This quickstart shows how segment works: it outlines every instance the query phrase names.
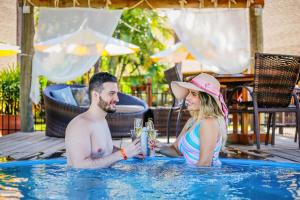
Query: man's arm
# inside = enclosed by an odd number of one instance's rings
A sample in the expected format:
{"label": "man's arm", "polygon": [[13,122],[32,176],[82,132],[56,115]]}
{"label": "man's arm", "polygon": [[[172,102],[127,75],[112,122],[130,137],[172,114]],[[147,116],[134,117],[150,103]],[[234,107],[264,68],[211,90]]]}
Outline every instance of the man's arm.
{"label": "man's arm", "polygon": [[111,166],[114,163],[118,161],[123,159],[123,157],[120,151],[116,151],[116,152],[112,154],[102,158],[92,159],[91,156],[91,147],[90,134],[87,132],[86,127],[82,126],[78,122],[77,124],[73,123],[68,126],[66,132],[66,137],[65,141],[66,145],[66,149],[68,153],[69,158],[68,158],[71,162],[72,167],[79,168],[102,168]]}
{"label": "man's arm", "polygon": [[114,145],[113,146],[113,152],[112,150],[113,153],[120,150],[120,148]]}

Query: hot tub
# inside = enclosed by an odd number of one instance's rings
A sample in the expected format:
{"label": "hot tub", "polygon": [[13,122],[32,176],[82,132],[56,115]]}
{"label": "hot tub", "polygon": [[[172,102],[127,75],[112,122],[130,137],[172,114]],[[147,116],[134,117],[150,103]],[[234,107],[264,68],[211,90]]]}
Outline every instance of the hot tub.
{"label": "hot tub", "polygon": [[62,159],[31,161],[9,162],[0,164],[0,190],[2,190],[2,195],[9,194],[21,197],[25,199],[82,199],[170,199],[282,199],[300,199],[300,164],[279,163],[264,161],[243,160],[237,159],[222,159],[222,167],[200,168],[188,166],[182,158],[176,158],[156,157],[143,160],[131,159],[117,163],[109,168],[88,170],[90,169],[79,170],[71,169],[66,166],[66,160]]}

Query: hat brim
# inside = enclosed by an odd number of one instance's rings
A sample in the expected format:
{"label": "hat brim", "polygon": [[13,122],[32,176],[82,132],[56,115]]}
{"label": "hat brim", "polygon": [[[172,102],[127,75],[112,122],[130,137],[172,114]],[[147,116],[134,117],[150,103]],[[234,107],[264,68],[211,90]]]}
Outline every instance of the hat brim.
{"label": "hat brim", "polygon": [[200,88],[191,83],[187,82],[172,81],[171,84],[171,88],[173,93],[175,97],[175,98],[180,100],[186,98],[186,97],[189,93],[189,90],[192,90],[201,91]]}
{"label": "hat brim", "polygon": [[192,83],[188,82],[171,81],[171,89],[176,99],[181,100],[186,98],[189,93],[189,90],[192,90],[204,92],[208,94],[214,98],[220,109],[224,116],[221,103],[218,97],[214,95],[207,93],[208,92],[201,89]]}

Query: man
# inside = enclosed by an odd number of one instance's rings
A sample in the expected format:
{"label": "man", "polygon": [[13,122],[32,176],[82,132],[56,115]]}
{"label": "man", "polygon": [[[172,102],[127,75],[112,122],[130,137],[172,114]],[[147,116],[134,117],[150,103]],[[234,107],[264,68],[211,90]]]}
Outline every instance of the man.
{"label": "man", "polygon": [[112,113],[116,111],[116,104],[119,100],[117,95],[118,91],[117,80],[114,76],[108,73],[103,72],[95,74],[90,80],[89,85],[89,95],[91,102],[91,104],[88,110],[74,118],[67,126],[65,139],[67,159],[68,165],[77,168],[101,168],[110,166],[117,161],[135,156],[141,153],[140,140],[136,140],[120,150],[113,146],[113,144],[109,128],[105,118],[108,113]]}

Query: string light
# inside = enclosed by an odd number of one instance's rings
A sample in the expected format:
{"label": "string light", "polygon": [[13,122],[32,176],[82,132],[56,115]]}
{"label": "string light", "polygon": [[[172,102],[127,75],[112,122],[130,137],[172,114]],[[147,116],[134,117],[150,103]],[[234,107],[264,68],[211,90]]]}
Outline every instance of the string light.
{"label": "string light", "polygon": [[255,0],[247,0],[247,7],[248,9],[251,5],[252,4],[256,3],[255,2]]}
{"label": "string light", "polygon": [[78,1],[79,0],[73,0],[73,7],[76,7],[77,4],[79,6],[80,5]]}
{"label": "string light", "polygon": [[199,8],[204,8],[205,6],[205,1],[203,0],[199,0]]}
{"label": "string light", "polygon": [[59,5],[59,0],[54,0],[54,7],[58,7]]}
{"label": "string light", "polygon": [[214,7],[217,8],[218,6],[218,0],[212,0],[210,1],[214,3]]}
{"label": "string light", "polygon": [[[132,9],[137,7],[144,3],[146,3],[151,9],[155,9],[150,3],[148,0],[140,0],[140,1],[136,3],[136,4],[129,8],[127,9]],[[186,0],[179,0],[180,7],[183,8],[188,4],[188,1]],[[104,0],[105,4],[105,8],[107,8],[108,9],[112,4],[111,0]],[[247,8],[251,7],[251,5],[255,3],[255,0],[247,0],[246,5]],[[205,0],[198,0],[199,2],[199,8],[205,8]],[[228,0],[228,7],[231,8],[232,4],[237,4],[237,0]],[[218,6],[218,0],[211,0],[211,3],[213,3],[215,8],[219,7]],[[80,4],[78,0],[73,0],[73,7],[79,6]],[[54,7],[59,7],[60,0],[54,0]],[[24,1],[26,5],[26,1],[30,4],[34,6],[36,6],[30,1],[32,0],[26,0]],[[88,0],[88,7],[91,8],[91,0]]]}
{"label": "string light", "polygon": [[132,9],[137,7],[143,3],[145,2],[151,9],[156,9],[147,1],[149,0],[142,0],[140,1],[128,9]]}
{"label": "string light", "polygon": [[105,8],[108,9],[109,9],[109,6],[113,3],[109,0],[105,0]]}
{"label": "string light", "polygon": [[237,4],[238,3],[234,0],[228,0],[228,7],[231,8],[231,3]]}
{"label": "string light", "polygon": [[187,4],[187,1],[185,0],[179,0],[180,7],[183,8],[184,8],[185,4]]}

